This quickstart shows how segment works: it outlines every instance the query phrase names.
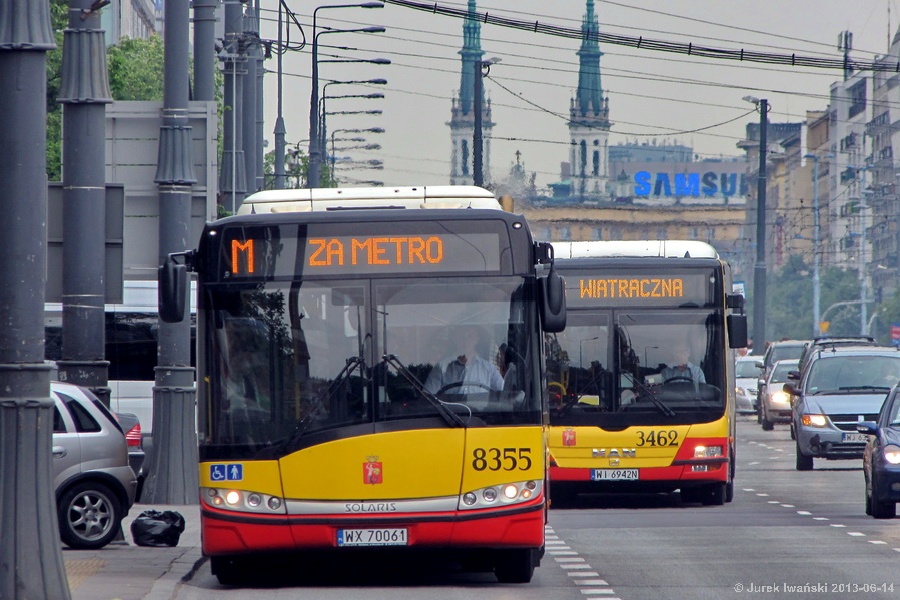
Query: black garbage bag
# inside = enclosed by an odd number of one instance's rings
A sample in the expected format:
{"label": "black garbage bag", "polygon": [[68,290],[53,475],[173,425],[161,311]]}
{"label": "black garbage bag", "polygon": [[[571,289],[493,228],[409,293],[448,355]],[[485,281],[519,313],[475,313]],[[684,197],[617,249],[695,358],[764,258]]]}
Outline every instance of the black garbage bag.
{"label": "black garbage bag", "polygon": [[170,510],[164,511],[149,510],[141,512],[131,524],[131,531],[134,542],[140,546],[163,547],[172,547],[177,546],[181,534],[185,528],[185,519],[179,512]]}

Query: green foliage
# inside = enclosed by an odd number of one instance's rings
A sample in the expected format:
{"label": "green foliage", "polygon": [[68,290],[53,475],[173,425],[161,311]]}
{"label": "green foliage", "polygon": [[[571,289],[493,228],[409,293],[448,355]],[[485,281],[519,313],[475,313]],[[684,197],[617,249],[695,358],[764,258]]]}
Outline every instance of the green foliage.
{"label": "green foliage", "polygon": [[[813,336],[814,322],[812,303],[813,286],[812,269],[800,255],[790,255],[781,270],[768,274],[766,289],[766,332],[770,341],[784,338],[795,339],[808,339]],[[834,335],[860,335],[860,305],[833,306],[838,303],[859,300],[860,294],[857,270],[843,270],[835,268],[820,269],[820,316],[831,323],[827,333]],[[752,301],[748,300],[747,305],[752,315]],[[900,300],[898,300],[898,315],[900,315]]]}
{"label": "green foliage", "polygon": [[884,301],[877,310],[877,320],[872,329],[880,343],[887,344],[891,344],[890,327],[894,324],[900,324],[900,288],[895,293]]}
{"label": "green foliage", "polygon": [[57,101],[61,81],[63,38],[63,32],[68,23],[68,0],[51,0],[50,8],[51,14],[51,24],[54,34],[57,48],[47,53],[46,62],[47,84],[46,91],[47,131],[46,137],[47,153],[46,171],[50,181],[59,181],[61,177],[61,133],[62,107]]}
{"label": "green foliage", "polygon": [[114,100],[121,101],[162,101],[164,96],[164,41],[158,34],[146,39],[132,39],[124,38],[116,45],[109,47],[107,51],[107,60],[110,91]]}

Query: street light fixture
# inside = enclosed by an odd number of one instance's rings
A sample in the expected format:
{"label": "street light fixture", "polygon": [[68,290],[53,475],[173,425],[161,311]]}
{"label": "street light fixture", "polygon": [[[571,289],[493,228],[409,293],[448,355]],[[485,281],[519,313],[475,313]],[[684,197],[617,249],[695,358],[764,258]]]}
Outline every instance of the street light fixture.
{"label": "street light fixture", "polygon": [[382,2],[366,2],[361,3],[318,6],[313,12],[312,42],[312,74],[309,122],[310,130],[309,157],[309,171],[307,179],[309,187],[318,187],[320,183],[320,156],[318,126],[318,39],[319,35],[338,33],[380,33],[385,31],[385,27],[370,27],[350,29],[331,29],[316,33],[317,12],[324,9],[345,8],[357,7],[362,8],[384,8]]}
{"label": "street light fixture", "polygon": [[[322,87],[321,106],[319,113],[319,136],[318,143],[320,151],[324,152],[327,148],[326,144],[328,139],[326,130],[326,106],[327,90],[330,85],[348,85],[352,84],[363,85],[386,85],[388,80],[381,78],[366,80],[356,80],[344,81],[334,80],[326,82]],[[384,97],[384,94],[378,93],[372,93],[374,94],[354,95],[359,97],[375,99]],[[360,114],[358,113],[327,113],[328,114]],[[331,96],[331,98],[336,98],[340,96]]]}
{"label": "street light fixture", "polygon": [[[378,127],[373,127],[371,128],[361,129],[357,128],[353,129],[335,129],[331,134],[331,178],[336,181],[335,170],[335,133],[384,133],[385,129]],[[353,141],[359,140],[360,141],[365,141],[365,138],[349,138]]]}

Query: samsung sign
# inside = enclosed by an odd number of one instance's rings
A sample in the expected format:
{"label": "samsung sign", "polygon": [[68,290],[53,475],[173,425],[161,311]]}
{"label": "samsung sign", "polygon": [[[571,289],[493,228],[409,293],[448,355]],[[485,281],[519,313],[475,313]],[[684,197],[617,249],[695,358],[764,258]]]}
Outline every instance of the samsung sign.
{"label": "samsung sign", "polygon": [[745,197],[748,192],[748,183],[746,173],[709,171],[704,173],[676,173],[639,171],[634,174],[634,195],[640,197],[676,197],[713,198]]}

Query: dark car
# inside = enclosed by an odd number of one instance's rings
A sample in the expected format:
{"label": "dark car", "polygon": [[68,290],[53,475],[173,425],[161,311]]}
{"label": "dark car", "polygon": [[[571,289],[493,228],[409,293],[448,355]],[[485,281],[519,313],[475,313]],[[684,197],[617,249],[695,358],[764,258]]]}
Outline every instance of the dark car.
{"label": "dark car", "polygon": [[857,459],[861,457],[868,438],[856,430],[860,421],[875,420],[889,391],[897,383],[900,372],[900,348],[869,346],[844,346],[817,349],[801,373],[799,382],[793,381],[784,384],[784,390],[793,396],[792,425],[796,443],[796,469],[801,471],[812,470],[814,458],[837,459]]}
{"label": "dark car", "polygon": [[865,513],[877,519],[888,519],[896,516],[896,503],[900,501],[900,386],[895,385],[883,405],[876,421],[865,421],[858,424],[857,429],[860,433],[867,434],[868,438],[863,455],[863,468],[865,488]]}
{"label": "dark car", "polygon": [[122,520],[133,505],[138,481],[129,463],[127,444],[124,431],[116,418],[93,393],[83,387],[59,382],[51,382],[51,393],[55,402],[52,441],[53,483],[55,487],[58,520],[61,539],[67,546],[77,549],[98,549],[110,543],[120,531]]}

